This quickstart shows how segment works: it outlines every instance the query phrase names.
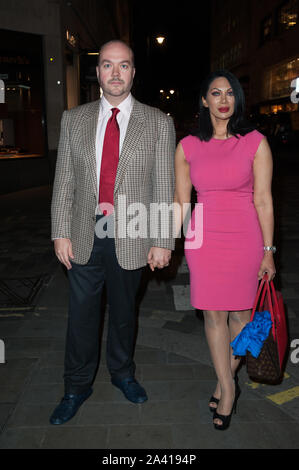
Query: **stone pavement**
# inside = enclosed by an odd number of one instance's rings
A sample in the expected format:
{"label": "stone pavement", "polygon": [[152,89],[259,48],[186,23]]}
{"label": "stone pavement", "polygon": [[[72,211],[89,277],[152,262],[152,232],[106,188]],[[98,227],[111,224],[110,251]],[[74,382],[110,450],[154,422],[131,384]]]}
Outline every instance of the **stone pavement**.
{"label": "stone pavement", "polygon": [[101,362],[95,381],[93,395],[84,403],[75,417],[65,425],[56,427],[49,424],[49,416],[63,394],[63,373],[64,345],[67,317],[67,300],[68,286],[65,272],[54,257],[52,245],[49,239],[50,221],[49,216],[50,188],[44,187],[0,197],[1,224],[0,229],[0,279],[33,277],[47,274],[42,288],[38,293],[33,308],[17,307],[0,307],[0,337],[5,343],[6,364],[0,364],[0,449],[266,449],[299,449],[299,364],[294,361],[299,358],[299,224],[298,211],[299,193],[297,181],[298,173],[279,171],[279,177],[274,183],[277,224],[278,266],[277,286],[282,290],[287,308],[290,336],[290,340],[298,339],[297,350],[291,348],[283,383],[275,386],[263,385],[251,382],[243,366],[239,374],[242,391],[237,412],[233,417],[229,430],[223,433],[215,431],[207,404],[216,382],[205,338],[201,312],[194,311],[189,303],[189,289],[188,272],[180,245],[169,269],[153,274],[147,269],[141,290],[135,358],[137,365],[137,378],[147,389],[149,401],[139,406],[129,403],[118,389],[111,385],[105,361],[106,320],[103,326]]}

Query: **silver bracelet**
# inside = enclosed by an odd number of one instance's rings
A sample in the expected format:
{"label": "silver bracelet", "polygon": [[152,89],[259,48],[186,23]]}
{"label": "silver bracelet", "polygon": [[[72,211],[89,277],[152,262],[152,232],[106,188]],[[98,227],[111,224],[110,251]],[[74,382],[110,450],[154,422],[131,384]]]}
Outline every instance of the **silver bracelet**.
{"label": "silver bracelet", "polygon": [[264,251],[266,251],[264,252],[269,251],[267,252],[272,251],[273,255],[276,251],[276,247],[274,246],[264,246]]}

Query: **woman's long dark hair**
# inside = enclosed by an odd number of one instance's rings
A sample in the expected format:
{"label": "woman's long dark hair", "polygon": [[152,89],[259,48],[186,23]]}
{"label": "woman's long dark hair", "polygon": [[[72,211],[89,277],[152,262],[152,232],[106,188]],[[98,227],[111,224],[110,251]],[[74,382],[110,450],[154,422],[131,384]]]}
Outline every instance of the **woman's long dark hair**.
{"label": "woman's long dark hair", "polygon": [[244,135],[256,128],[245,119],[245,96],[241,85],[237,77],[230,72],[225,70],[217,70],[208,75],[202,84],[200,92],[199,109],[199,129],[192,133],[204,141],[209,141],[212,137],[214,132],[209,110],[203,105],[202,96],[206,99],[210,85],[216,78],[222,77],[226,78],[229,82],[233,91],[235,99],[235,108],[233,114],[229,120],[227,128],[227,133],[237,137],[237,134]]}

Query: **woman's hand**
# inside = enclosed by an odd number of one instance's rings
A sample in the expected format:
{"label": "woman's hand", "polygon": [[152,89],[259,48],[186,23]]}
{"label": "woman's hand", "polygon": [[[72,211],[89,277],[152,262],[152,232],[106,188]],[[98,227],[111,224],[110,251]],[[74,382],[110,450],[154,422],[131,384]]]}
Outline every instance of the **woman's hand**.
{"label": "woman's hand", "polygon": [[258,274],[258,280],[262,279],[265,273],[267,273],[269,281],[273,280],[275,276],[276,272],[273,256],[274,255],[270,252],[265,253],[265,254],[260,267]]}
{"label": "woman's hand", "polygon": [[152,247],[149,252],[148,255],[148,264],[153,272],[156,267],[159,269],[169,266],[170,261],[171,257],[171,250],[163,248],[156,247]]}

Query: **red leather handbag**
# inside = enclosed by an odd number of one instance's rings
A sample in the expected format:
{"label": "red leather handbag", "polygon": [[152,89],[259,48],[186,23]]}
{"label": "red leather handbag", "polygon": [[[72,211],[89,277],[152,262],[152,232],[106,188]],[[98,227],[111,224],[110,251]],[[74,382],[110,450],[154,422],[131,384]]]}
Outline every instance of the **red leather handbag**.
{"label": "red leather handbag", "polygon": [[275,290],[273,282],[268,280],[268,275],[265,274],[260,284],[256,297],[254,307],[253,307],[250,321],[252,321],[259,302],[258,311],[269,311],[271,315],[272,327],[266,340],[258,357],[254,358],[248,350],[246,356],[247,370],[248,374],[252,379],[263,382],[274,383],[281,381],[283,372],[284,361],[288,344],[288,337],[285,313],[283,300],[281,292]]}

